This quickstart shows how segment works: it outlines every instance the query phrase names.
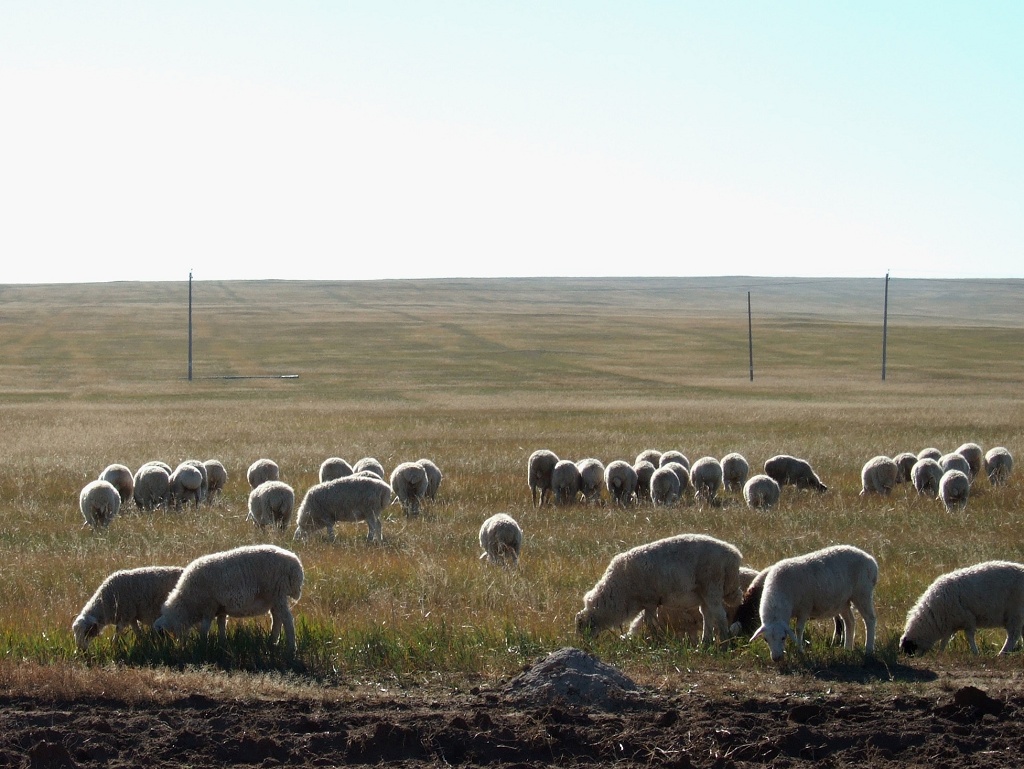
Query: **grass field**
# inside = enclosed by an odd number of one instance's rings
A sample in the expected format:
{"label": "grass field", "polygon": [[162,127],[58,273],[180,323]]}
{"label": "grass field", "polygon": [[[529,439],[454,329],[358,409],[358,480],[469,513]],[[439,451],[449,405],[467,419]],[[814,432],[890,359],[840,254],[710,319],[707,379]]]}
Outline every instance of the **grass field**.
{"label": "grass field", "polygon": [[[956,516],[902,488],[886,500],[859,498],[859,469],[869,457],[934,446],[948,452],[967,440],[1024,455],[1024,281],[891,281],[886,380],[881,379],[883,281],[731,279],[648,280],[560,279],[349,283],[197,282],[194,286],[194,381],[187,374],[187,283],[0,287],[0,513],[4,590],[0,592],[0,649],[8,661],[171,664],[211,660],[226,668],[261,669],[283,665],[250,620],[237,622],[227,649],[195,640],[183,650],[158,641],[112,643],[109,630],[85,658],[75,652],[69,624],[104,576],[117,568],[156,563],[185,563],[200,554],[266,539],[296,549],[306,568],[305,592],[297,607],[300,669],[321,677],[504,674],[543,651],[584,641],[575,637],[571,620],[614,553],[678,532],[705,532],[734,543],[754,567],[833,543],[858,544],[879,560],[879,655],[892,661],[906,610],[932,579],[944,571],[993,557],[1024,561],[1024,475],[998,490],[979,480],[966,512]],[[781,506],[766,514],[751,514],[734,495],[721,506],[531,508],[525,460],[538,447],[568,458],[630,459],[649,448],[681,450],[691,459],[739,450],[756,468],[776,452],[806,456],[832,490],[824,496],[785,490]],[[438,499],[419,520],[406,520],[395,505],[385,522],[383,546],[366,545],[364,525],[340,525],[338,542],[293,543],[287,535],[260,534],[247,522],[245,469],[256,457],[273,457],[299,498],[315,480],[320,461],[333,454],[350,460],[375,455],[389,471],[399,462],[430,456],[446,474]],[[102,536],[82,529],[77,494],[106,464],[219,458],[229,471],[228,493],[215,505],[184,513],[125,514]],[[637,675],[658,681],[689,665],[768,666],[764,645],[712,652],[606,634],[586,645]],[[501,510],[518,518],[526,537],[520,570],[489,568],[478,562],[477,529],[484,518]],[[747,291],[752,304],[755,378],[749,381]],[[813,652],[826,661],[843,655],[817,644]],[[984,635],[990,653],[1003,642],[996,632]]]}

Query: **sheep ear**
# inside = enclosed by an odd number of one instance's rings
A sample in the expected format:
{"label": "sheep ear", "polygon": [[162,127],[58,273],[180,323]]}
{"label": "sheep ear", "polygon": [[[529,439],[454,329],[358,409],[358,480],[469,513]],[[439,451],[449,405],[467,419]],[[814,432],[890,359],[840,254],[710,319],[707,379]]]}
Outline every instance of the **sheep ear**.
{"label": "sheep ear", "polygon": [[761,636],[765,628],[766,627],[762,624],[753,634],[750,639],[751,642]]}

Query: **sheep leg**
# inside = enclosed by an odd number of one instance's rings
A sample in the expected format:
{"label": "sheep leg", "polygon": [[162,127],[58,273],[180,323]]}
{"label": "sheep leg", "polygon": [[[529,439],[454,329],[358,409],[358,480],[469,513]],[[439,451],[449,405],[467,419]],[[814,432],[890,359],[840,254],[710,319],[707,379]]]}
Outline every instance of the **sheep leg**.
{"label": "sheep leg", "polygon": [[804,634],[808,618],[806,617],[797,617],[796,628],[793,639],[797,647],[797,651],[802,655],[805,653],[804,642]]}
{"label": "sheep leg", "polygon": [[715,602],[704,602],[700,604],[700,609],[703,619],[703,632],[701,643],[707,645],[713,644],[715,634],[721,644],[728,639],[728,619],[726,611],[721,601]]}
{"label": "sheep leg", "polygon": [[272,625],[270,633],[270,643],[275,646],[279,640],[282,628],[282,621],[281,617],[282,609],[281,605],[276,605],[271,608]]}
{"label": "sheep leg", "polygon": [[965,628],[964,632],[971,650],[976,655],[980,653],[976,641],[976,629],[973,625],[969,627]]}
{"label": "sheep leg", "polygon": [[999,654],[1004,655],[1010,653],[1017,645],[1020,642],[1022,634],[1022,626],[1024,626],[1024,618],[1019,617],[1015,617],[1007,625],[1007,638]]}
{"label": "sheep leg", "polygon": [[225,611],[221,611],[217,614],[218,628],[218,636],[221,643],[226,643],[226,627],[227,615]]}
{"label": "sheep leg", "polygon": [[[865,653],[869,655],[873,654],[877,619],[873,604],[872,595],[861,597],[855,597],[853,603],[863,620],[865,625]],[[854,633],[853,622],[853,616],[851,611],[849,627],[850,645],[846,648],[853,649],[852,641]]]}
{"label": "sheep leg", "polygon": [[854,646],[854,640],[855,630],[853,608],[848,602],[842,609],[839,615],[843,629],[843,634],[842,641],[845,649],[852,650]]}

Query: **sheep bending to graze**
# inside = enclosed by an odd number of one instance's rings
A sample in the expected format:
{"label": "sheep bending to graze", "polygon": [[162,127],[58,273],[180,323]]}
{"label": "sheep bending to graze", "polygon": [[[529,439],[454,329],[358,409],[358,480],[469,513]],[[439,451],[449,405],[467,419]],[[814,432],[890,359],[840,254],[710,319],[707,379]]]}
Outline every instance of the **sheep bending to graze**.
{"label": "sheep bending to graze", "polygon": [[227,472],[223,464],[219,461],[215,459],[208,459],[202,463],[207,472],[208,482],[208,498],[212,501],[214,496],[222,494],[226,486],[228,478]]}
{"label": "sheep bending to graze", "polygon": [[169,499],[170,479],[170,473],[160,465],[149,463],[140,467],[134,478],[134,491],[133,496],[136,507],[142,510],[152,510],[158,507],[166,507]]}
{"label": "sheep bending to graze", "polygon": [[528,460],[528,483],[530,487],[534,507],[542,506],[552,495],[552,473],[559,459],[553,452],[545,449],[540,449],[533,452]]}
{"label": "sheep bending to graze", "polygon": [[169,479],[169,504],[178,509],[192,501],[197,508],[202,498],[202,484],[203,480],[201,472],[192,463],[182,463],[174,470]]}
{"label": "sheep bending to graze", "polygon": [[939,497],[949,513],[966,507],[970,492],[970,481],[966,473],[956,469],[945,471],[939,482]]}
{"label": "sheep bending to graze", "polygon": [[419,515],[421,505],[425,497],[429,483],[426,472],[420,464],[413,462],[403,462],[396,467],[390,477],[390,486],[400,502],[407,518]]}
{"label": "sheep bending to graze", "polygon": [[554,503],[558,505],[569,505],[578,502],[581,485],[581,479],[579,470],[571,460],[559,460],[552,471],[551,480],[551,487]]}
{"label": "sheep bending to graze", "polygon": [[938,461],[943,455],[942,451],[933,447],[929,447],[921,450],[917,455],[918,460],[925,459],[931,459]]}
{"label": "sheep bending to graze", "polygon": [[643,460],[636,463],[633,467],[637,479],[636,492],[637,502],[650,501],[650,481],[657,467],[647,460]]}
{"label": "sheep bending to graze", "polygon": [[295,651],[294,621],[290,604],[300,598],[304,577],[302,564],[294,553],[273,545],[251,545],[202,556],[188,565],[164,603],[159,617],[153,625],[156,630],[169,633],[180,639],[192,626],[199,625],[201,634],[207,635],[214,619],[218,621],[219,637],[222,643],[226,640],[226,617],[246,617],[263,615],[269,611],[272,617],[271,643],[277,644],[283,626],[287,654],[292,655]]}
{"label": "sheep bending to graze", "polygon": [[580,476],[580,491],[585,503],[602,503],[601,493],[604,480],[605,467],[597,458],[586,458],[577,462],[576,466]]}
{"label": "sheep bending to graze", "polygon": [[330,541],[335,540],[334,525],[338,522],[350,522],[365,521],[368,528],[368,541],[382,540],[381,511],[390,504],[393,496],[392,488],[384,481],[372,475],[353,475],[313,486],[307,492],[298,510],[295,539],[302,539],[326,527]]}
{"label": "sheep bending to graze", "polygon": [[866,462],[861,471],[862,487],[860,495],[872,494],[890,495],[896,484],[899,471],[899,467],[893,459],[881,455],[874,457]]}
{"label": "sheep bending to graze", "polygon": [[523,533],[519,524],[510,516],[504,513],[498,513],[485,520],[481,526],[478,538],[483,552],[480,558],[496,563],[517,565],[521,549],[523,537]]}
{"label": "sheep bending to graze", "polygon": [[745,458],[739,453],[734,452],[726,454],[722,459],[720,463],[722,468],[724,488],[728,491],[741,491],[746,483],[749,475],[749,464]]}
{"label": "sheep bending to graze", "polygon": [[658,466],[664,466],[672,462],[677,463],[685,467],[688,473],[690,466],[690,462],[686,456],[681,452],[677,450],[670,450],[661,454],[659,461]]}
{"label": "sheep bending to graze", "polygon": [[638,464],[643,461],[649,462],[656,468],[660,466],[660,461],[663,453],[654,449],[647,449],[640,452],[634,460],[634,467]]}
{"label": "sheep bending to graze", "polygon": [[780,497],[780,485],[768,475],[760,474],[754,476],[747,481],[743,488],[743,497],[749,509],[756,510],[769,508],[778,504]]}
{"label": "sheep bending to graze", "polygon": [[984,451],[977,443],[967,442],[958,447],[954,452],[963,456],[968,463],[969,467],[968,477],[972,482],[984,470]]}
{"label": "sheep bending to graze", "polygon": [[694,489],[695,497],[712,504],[716,501],[717,494],[723,483],[723,468],[717,458],[708,456],[696,460],[690,469],[690,483]]}
{"label": "sheep bending to graze", "polygon": [[175,586],[183,570],[179,567],[152,566],[117,571],[108,576],[99,586],[72,624],[72,631],[79,649],[84,651],[91,640],[99,635],[106,626],[112,624],[116,626],[115,637],[120,636],[130,625],[137,634],[141,633],[140,622],[150,626],[160,616],[162,604]]}
{"label": "sheep bending to graze", "polygon": [[190,465],[196,468],[201,476],[201,485],[199,491],[199,502],[205,501],[209,493],[209,483],[208,472],[205,464],[201,461],[193,459],[186,459],[180,465]]}
{"label": "sheep bending to graze", "polygon": [[956,452],[951,452],[939,458],[938,463],[944,473],[953,470],[961,471],[970,480],[972,477],[969,463],[964,456]]}
{"label": "sheep bending to graze", "polygon": [[827,491],[828,487],[822,483],[807,461],[790,455],[777,455],[767,460],[764,465],[765,473],[774,479],[780,486],[795,485],[798,489],[811,488],[823,493]]}
{"label": "sheep bending to graze", "polygon": [[978,628],[1005,628],[1007,636],[999,655],[1006,654],[1013,650],[1021,639],[1024,622],[1024,564],[1005,561],[988,561],[940,575],[923,593],[908,613],[904,632],[899,643],[900,650],[909,655],[928,652],[937,641],[943,651],[952,636],[962,629],[973,654],[979,654],[975,636]]}
{"label": "sheep bending to graze", "polygon": [[321,464],[319,470],[319,482],[321,483],[343,477],[349,476],[353,474],[353,468],[347,461],[339,457],[331,457],[324,460]]}
{"label": "sheep bending to graze", "polygon": [[659,605],[669,604],[683,608],[698,606],[703,618],[702,642],[709,644],[716,635],[720,642],[726,640],[728,632],[726,604],[738,604],[741,595],[739,577],[742,554],[734,546],[706,535],[684,534],[645,544],[614,556],[599,581],[584,597],[584,608],[576,616],[576,629],[581,634],[596,633],[629,621],[642,611],[652,624]]}
{"label": "sheep bending to graze", "polygon": [[431,500],[435,500],[440,485],[443,479],[443,475],[440,469],[434,462],[426,458],[417,460],[417,462],[424,470],[427,476],[428,484],[426,498]]}
{"label": "sheep bending to graze", "polygon": [[667,506],[676,504],[680,500],[681,490],[679,477],[674,467],[664,466],[656,469],[651,476],[649,487],[649,492],[652,503],[656,506]]}
{"label": "sheep bending to graze", "polygon": [[280,479],[280,471],[278,465],[273,460],[266,458],[261,458],[253,462],[247,470],[247,480],[251,488],[255,488],[266,481]]}
{"label": "sheep bending to graze", "polygon": [[105,529],[117,515],[120,509],[121,499],[119,492],[110,482],[103,480],[94,480],[85,485],[81,491],[79,496],[80,510],[87,525],[95,529]]}
{"label": "sheep bending to graze", "polygon": [[942,469],[936,460],[931,458],[924,458],[917,461],[912,468],[911,476],[914,487],[919,494],[927,493],[936,498],[939,493],[939,483],[943,474]]}
{"label": "sheep bending to graze", "polygon": [[985,468],[988,479],[993,486],[1005,485],[1012,471],[1013,465],[1013,458],[1010,452],[1004,447],[994,447],[987,452],[985,456]]}
{"label": "sheep bending to graze", "polygon": [[605,470],[605,484],[612,500],[620,506],[625,506],[630,504],[637,487],[637,473],[630,464],[623,460],[614,460],[608,464]]}
{"label": "sheep bending to graze", "polygon": [[133,498],[134,492],[134,477],[131,471],[127,466],[120,464],[110,464],[102,471],[98,477],[99,480],[104,480],[110,483],[118,490],[122,506],[126,505]]}
{"label": "sheep bending to graze", "polygon": [[[808,620],[839,615],[842,619],[846,649],[853,649],[854,629],[852,606],[856,608],[864,621],[866,630],[865,652],[873,654],[876,617],[873,605],[873,593],[878,577],[877,563],[867,552],[848,545],[839,545],[780,561],[769,568],[764,579],[759,609],[761,624],[750,640],[763,637],[768,644],[774,662],[782,659],[787,638],[793,640],[799,652],[803,653],[804,630]],[[790,626],[790,618],[796,618],[796,633]]]}
{"label": "sheep bending to graze", "polygon": [[266,481],[251,491],[248,500],[248,514],[246,519],[251,521],[260,528],[272,525],[280,529],[286,529],[290,523],[294,508],[295,495],[292,487],[280,481]]}
{"label": "sheep bending to graze", "polygon": [[896,481],[897,484],[908,483],[912,482],[912,469],[918,460],[917,456],[910,452],[902,452],[895,455],[892,460],[897,464],[898,471]]}
{"label": "sheep bending to graze", "polygon": [[664,468],[673,470],[679,479],[679,491],[680,499],[686,493],[690,486],[689,467],[677,462],[671,461],[661,466]]}
{"label": "sheep bending to graze", "polygon": [[374,457],[364,457],[357,461],[353,468],[353,474],[357,474],[363,472],[370,472],[378,477],[382,480],[385,480],[387,476],[382,463]]}

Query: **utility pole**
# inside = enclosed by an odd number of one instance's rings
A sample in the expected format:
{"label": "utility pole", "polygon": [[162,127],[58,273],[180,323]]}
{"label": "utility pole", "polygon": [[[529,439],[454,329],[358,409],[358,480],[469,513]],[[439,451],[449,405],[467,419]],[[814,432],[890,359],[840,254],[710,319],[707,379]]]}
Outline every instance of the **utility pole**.
{"label": "utility pole", "polygon": [[189,278],[189,294],[188,317],[188,381],[193,381],[193,339],[192,316],[192,272],[190,269]]}
{"label": "utility pole", "polygon": [[887,272],[885,278],[884,304],[883,313],[883,332],[882,355],[882,381],[885,381],[886,377],[887,349],[887,312],[888,300],[889,272]]}
{"label": "utility pole", "polygon": [[748,290],[748,333],[749,355],[749,371],[750,381],[754,382],[754,364],[753,353],[752,330],[751,297],[751,292]]}

